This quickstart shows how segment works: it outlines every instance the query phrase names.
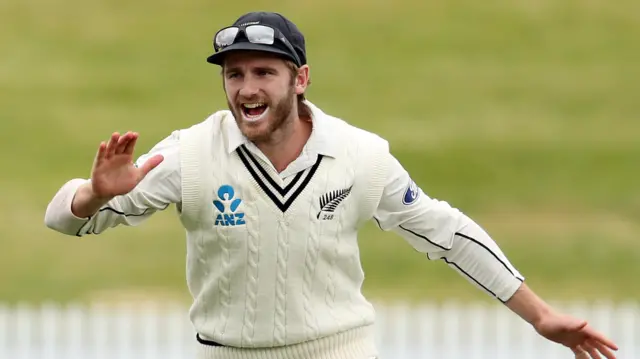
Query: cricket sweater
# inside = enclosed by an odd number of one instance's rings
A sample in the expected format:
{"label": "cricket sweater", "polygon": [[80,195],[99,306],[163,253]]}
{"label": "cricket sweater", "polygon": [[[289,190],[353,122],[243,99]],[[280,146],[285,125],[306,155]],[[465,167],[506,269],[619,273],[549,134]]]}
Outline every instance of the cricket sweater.
{"label": "cricket sweater", "polygon": [[[225,136],[236,124],[230,113],[225,111],[180,133],[182,188],[181,220],[188,233],[188,270],[189,286],[194,297],[191,318],[201,338],[233,347],[256,348],[289,346],[342,333],[332,339],[325,339],[326,350],[335,350],[351,341],[355,348],[337,351],[341,358],[366,358],[375,354],[368,329],[374,322],[374,309],[361,293],[364,274],[360,265],[356,230],[374,215],[385,185],[387,143],[379,137],[351,126],[335,118],[324,116],[341,144],[332,155],[318,155],[313,164],[285,181],[270,166],[246,149],[246,144],[231,148]],[[295,347],[308,357],[315,346],[323,342]],[[221,350],[209,347],[210,352]]]}
{"label": "cricket sweater", "polygon": [[313,131],[302,153],[287,169],[279,174],[260,151],[242,135],[229,111],[220,111],[192,127],[174,132],[138,160],[138,165],[159,152],[165,156],[163,163],[155,169],[129,194],[116,197],[91,218],[76,218],[70,210],[74,192],[87,179],[74,179],[62,186],[49,205],[45,217],[46,226],[62,233],[79,236],[98,234],[117,225],[138,225],[155,212],[175,203],[187,238],[187,283],[194,300],[189,314],[197,335],[199,358],[368,359],[377,355],[372,333],[376,313],[360,291],[364,278],[359,256],[358,230],[363,223],[373,218],[382,230],[396,232],[418,251],[431,260],[441,259],[475,285],[504,303],[524,280],[485,231],[468,217],[445,202],[428,197],[392,155],[385,140],[325,113],[309,102],[312,111]]}

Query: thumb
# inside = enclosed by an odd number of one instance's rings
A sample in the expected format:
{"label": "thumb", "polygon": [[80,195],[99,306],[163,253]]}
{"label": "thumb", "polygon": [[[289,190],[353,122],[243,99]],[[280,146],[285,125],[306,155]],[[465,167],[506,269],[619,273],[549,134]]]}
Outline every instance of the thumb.
{"label": "thumb", "polygon": [[571,331],[579,331],[586,327],[588,323],[584,320],[580,320],[576,319],[571,323],[570,322],[567,326],[567,329]]}
{"label": "thumb", "polygon": [[141,173],[141,178],[144,178],[148,173],[159,165],[164,159],[163,155],[159,154],[151,157],[143,163],[143,165],[139,168]]}

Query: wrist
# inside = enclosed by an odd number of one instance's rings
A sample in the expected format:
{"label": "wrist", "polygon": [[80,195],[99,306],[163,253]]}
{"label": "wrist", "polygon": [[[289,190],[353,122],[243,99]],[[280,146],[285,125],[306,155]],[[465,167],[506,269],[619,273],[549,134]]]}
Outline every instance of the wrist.
{"label": "wrist", "polygon": [[533,307],[532,314],[531,318],[530,318],[529,322],[536,330],[539,328],[540,324],[544,322],[546,318],[548,318],[552,313],[552,309],[545,303],[541,301],[539,305]]}
{"label": "wrist", "polygon": [[93,203],[98,203],[102,205],[114,198],[113,196],[108,196],[100,194],[95,191],[91,182],[90,181],[87,185],[86,191],[87,191],[86,195],[89,201]]}
{"label": "wrist", "polygon": [[539,297],[524,283],[523,283],[510,299],[505,303],[507,307],[517,314],[535,328],[537,328],[541,322],[550,315],[551,315],[553,311],[551,307]]}
{"label": "wrist", "polygon": [[91,182],[88,182],[79,187],[74,196],[71,206],[71,210],[74,215],[80,218],[88,218],[95,214],[102,206],[110,201],[114,197],[108,197],[99,195],[94,192]]}

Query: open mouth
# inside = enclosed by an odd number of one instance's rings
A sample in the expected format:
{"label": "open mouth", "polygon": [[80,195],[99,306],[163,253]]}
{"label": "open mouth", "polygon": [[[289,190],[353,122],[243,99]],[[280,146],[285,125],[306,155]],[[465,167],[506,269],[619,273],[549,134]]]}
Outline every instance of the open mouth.
{"label": "open mouth", "polygon": [[241,106],[244,117],[247,121],[254,122],[259,120],[263,118],[268,111],[268,106],[263,103],[246,103]]}

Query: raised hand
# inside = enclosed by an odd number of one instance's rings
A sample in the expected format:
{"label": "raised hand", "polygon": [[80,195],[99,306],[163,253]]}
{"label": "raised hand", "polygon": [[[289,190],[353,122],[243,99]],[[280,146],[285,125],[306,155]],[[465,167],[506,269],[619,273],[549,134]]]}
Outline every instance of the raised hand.
{"label": "raised hand", "polygon": [[159,165],[163,160],[163,155],[157,155],[150,158],[139,168],[135,166],[133,156],[135,145],[139,136],[136,132],[128,132],[121,136],[118,132],[112,134],[110,140],[106,142],[101,142],[94,161],[91,176],[91,182],[93,195],[98,198],[109,198],[128,193],[135,188],[140,181],[153,169]]}

